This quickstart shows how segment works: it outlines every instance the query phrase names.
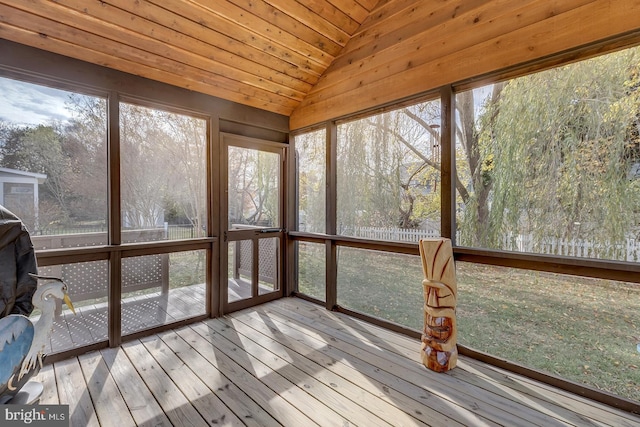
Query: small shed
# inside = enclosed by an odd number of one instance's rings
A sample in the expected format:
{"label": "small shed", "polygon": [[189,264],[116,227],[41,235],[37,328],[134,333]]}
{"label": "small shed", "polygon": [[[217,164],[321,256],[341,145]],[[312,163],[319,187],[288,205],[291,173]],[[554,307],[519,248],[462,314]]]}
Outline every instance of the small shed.
{"label": "small shed", "polygon": [[38,222],[39,190],[39,185],[44,183],[48,175],[0,167],[0,204],[12,212],[19,212],[22,220],[31,230],[37,229]]}

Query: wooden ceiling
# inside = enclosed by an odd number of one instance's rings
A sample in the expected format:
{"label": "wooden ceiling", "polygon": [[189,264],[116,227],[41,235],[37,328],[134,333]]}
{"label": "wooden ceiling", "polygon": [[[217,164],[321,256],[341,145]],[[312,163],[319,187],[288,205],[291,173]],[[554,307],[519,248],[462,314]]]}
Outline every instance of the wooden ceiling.
{"label": "wooden ceiling", "polygon": [[0,0],[0,37],[9,40],[287,116],[291,130],[303,129],[330,120],[430,92],[454,83],[473,80],[505,70],[564,55],[561,61],[574,60],[610,49],[640,43],[640,0],[303,0]]}
{"label": "wooden ceiling", "polygon": [[288,116],[296,108],[376,6],[379,0],[54,0],[0,0],[0,37],[9,40],[244,104]]}

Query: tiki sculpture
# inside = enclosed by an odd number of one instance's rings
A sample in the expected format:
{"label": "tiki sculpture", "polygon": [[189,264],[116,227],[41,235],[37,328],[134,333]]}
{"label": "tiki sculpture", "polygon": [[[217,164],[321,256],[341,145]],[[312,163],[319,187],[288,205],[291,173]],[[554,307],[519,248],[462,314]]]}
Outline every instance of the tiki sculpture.
{"label": "tiki sculpture", "polygon": [[424,327],[422,336],[421,355],[423,363],[428,368],[437,372],[445,372],[455,367],[457,360],[457,351],[456,342],[457,332],[455,312],[457,297],[457,289],[451,240],[444,238],[439,239],[422,239],[419,246],[424,274],[423,287],[425,303],[424,308]]}

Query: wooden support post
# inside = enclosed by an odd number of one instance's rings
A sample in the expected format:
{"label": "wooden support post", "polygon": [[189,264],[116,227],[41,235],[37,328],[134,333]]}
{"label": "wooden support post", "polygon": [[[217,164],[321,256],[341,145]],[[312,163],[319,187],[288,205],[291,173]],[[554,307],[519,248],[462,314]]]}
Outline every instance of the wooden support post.
{"label": "wooden support post", "polygon": [[168,294],[170,289],[169,271],[170,269],[170,254],[159,254],[161,261],[161,269],[160,273],[161,277],[161,294],[164,295]]}
{"label": "wooden support post", "polygon": [[457,362],[457,348],[456,344],[457,330],[455,312],[457,297],[457,288],[451,240],[446,238],[438,239],[422,239],[419,246],[424,275],[423,286],[425,303],[424,308],[424,327],[422,336],[421,357],[424,365],[435,372],[445,372],[455,367]]}

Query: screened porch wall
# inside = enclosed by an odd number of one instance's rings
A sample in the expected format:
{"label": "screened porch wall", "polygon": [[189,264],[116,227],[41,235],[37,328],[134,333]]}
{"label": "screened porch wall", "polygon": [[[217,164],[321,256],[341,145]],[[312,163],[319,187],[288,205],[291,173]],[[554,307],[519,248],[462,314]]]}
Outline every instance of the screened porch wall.
{"label": "screened porch wall", "polygon": [[[47,349],[50,362],[92,349],[109,346],[153,331],[219,314],[222,304],[219,298],[218,259],[220,239],[219,189],[220,177],[219,133],[226,132],[257,138],[264,138],[287,143],[288,128],[287,117],[153,81],[0,39],[0,77],[62,90],[102,102],[94,111],[102,111],[106,119],[96,125],[96,141],[104,140],[103,164],[92,168],[102,196],[94,206],[102,221],[89,227],[68,227],[50,226],[46,232],[34,233],[33,239],[40,273],[62,277],[67,280],[71,297],[77,308],[75,316],[62,304],[55,318],[56,327]],[[126,180],[143,182],[139,172],[149,169],[165,169],[168,176],[172,169],[170,165],[150,164],[148,160],[138,168],[128,162],[134,159],[123,147],[135,137],[133,128],[123,129],[118,120],[131,120],[136,113],[140,117],[150,117],[155,114],[167,114],[168,121],[192,117],[199,121],[202,152],[197,154],[198,167],[207,175],[202,181],[202,200],[198,202],[205,213],[199,218],[198,227],[157,223],[154,229],[136,229],[135,216],[127,218],[124,214],[135,199],[135,195],[123,200]],[[150,149],[167,149],[149,133],[145,137]],[[94,183],[84,182],[85,188]]]}

